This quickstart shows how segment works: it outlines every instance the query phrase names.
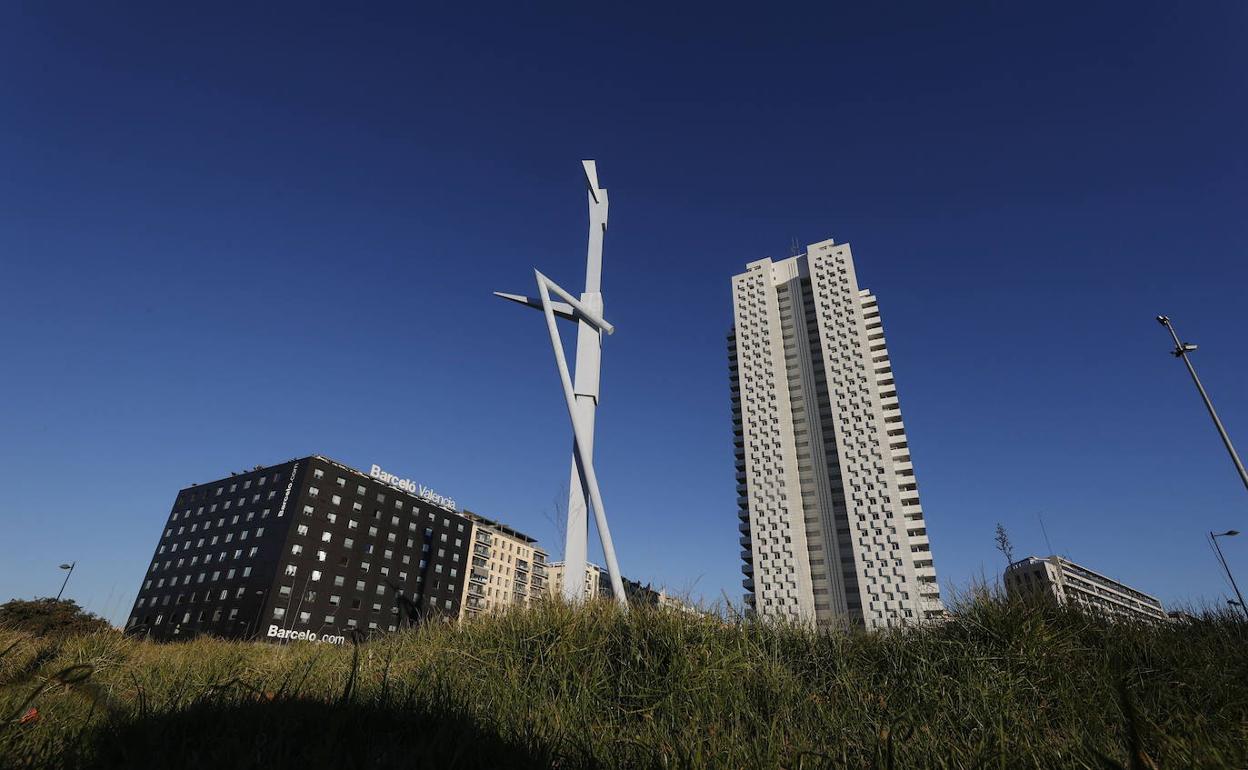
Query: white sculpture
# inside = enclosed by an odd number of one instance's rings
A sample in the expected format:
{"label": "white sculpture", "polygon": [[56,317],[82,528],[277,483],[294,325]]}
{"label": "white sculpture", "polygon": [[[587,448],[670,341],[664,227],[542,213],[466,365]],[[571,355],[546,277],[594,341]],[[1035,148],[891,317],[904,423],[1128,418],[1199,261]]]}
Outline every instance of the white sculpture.
{"label": "white sculpture", "polygon": [[[539,298],[498,292],[494,295],[543,311],[556,361],[574,434],[574,443],[567,518],[563,595],[566,600],[576,602],[584,600],[584,577],[587,561],[587,501],[592,505],[615,598],[623,609],[628,606],[593,463],[595,412],[599,396],[601,333],[613,334],[615,328],[602,318],[603,302],[600,290],[603,237],[607,226],[608,210],[607,190],[599,188],[595,162],[585,159],[583,166],[587,184],[590,218],[585,287],[578,300],[539,271],[535,271]],[[555,316],[578,322],[575,383],[570,375]],[[565,302],[551,302],[552,291]]]}

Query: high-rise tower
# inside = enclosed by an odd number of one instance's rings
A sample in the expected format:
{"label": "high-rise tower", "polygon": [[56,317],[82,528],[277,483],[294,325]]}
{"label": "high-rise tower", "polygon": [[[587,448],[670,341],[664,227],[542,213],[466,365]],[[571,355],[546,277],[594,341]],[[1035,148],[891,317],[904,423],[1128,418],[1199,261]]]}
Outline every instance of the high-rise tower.
{"label": "high-rise tower", "polygon": [[872,628],[910,623],[941,616],[943,610],[894,381],[875,296],[858,287],[850,247],[829,240],[809,246],[807,253],[776,262],[768,258],[749,263],[745,272],[733,277],[734,326],[728,338],[745,599],[759,617],[788,619],[825,626],[857,624]]}

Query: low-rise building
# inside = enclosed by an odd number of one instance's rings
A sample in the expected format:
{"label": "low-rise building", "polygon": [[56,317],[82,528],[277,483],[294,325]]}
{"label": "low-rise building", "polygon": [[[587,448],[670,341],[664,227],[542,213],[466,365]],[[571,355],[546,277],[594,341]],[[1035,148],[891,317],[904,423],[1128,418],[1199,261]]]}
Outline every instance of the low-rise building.
{"label": "low-rise building", "polygon": [[1046,558],[1031,556],[1009,565],[1004,574],[1004,581],[1007,592],[1010,596],[1044,594],[1054,597],[1058,602],[1119,618],[1134,619],[1166,620],[1168,616],[1157,598],[1061,557],[1054,555]]}
{"label": "low-rise building", "polygon": [[[624,590],[630,604],[668,607],[687,606],[662,590],[656,590],[649,584],[645,584],[622,577]],[[587,563],[584,576],[586,597],[591,598],[611,599],[614,595],[608,571],[604,568],[592,563]],[[560,561],[549,564],[549,593],[553,596],[562,596],[562,588],[565,577],[565,563]]]}

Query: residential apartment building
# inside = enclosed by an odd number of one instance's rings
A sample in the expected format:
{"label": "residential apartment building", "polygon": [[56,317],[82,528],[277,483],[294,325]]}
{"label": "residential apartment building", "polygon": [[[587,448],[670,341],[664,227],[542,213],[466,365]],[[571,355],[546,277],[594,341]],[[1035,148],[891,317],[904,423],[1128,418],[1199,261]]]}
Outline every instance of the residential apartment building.
{"label": "residential apartment building", "polygon": [[1031,556],[1009,565],[1004,574],[1005,587],[1009,596],[1032,595],[1050,596],[1062,604],[1068,604],[1113,617],[1127,619],[1165,620],[1169,617],[1156,597],[1140,591],[1062,557],[1053,555],[1046,558]]}
{"label": "residential apartment building", "polygon": [[514,606],[526,606],[547,593],[547,555],[536,543],[535,539],[508,526],[465,510],[463,514],[471,523],[471,566],[461,602],[461,617],[470,617]]}
{"label": "residential apartment building", "polygon": [[859,287],[850,246],[829,240],[810,245],[806,253],[782,260],[763,259],[746,264],[746,271],[732,278],[734,320],[728,343],[744,599],[755,615],[828,627],[852,624],[873,628],[912,623],[941,616],[943,609],[891,363],[875,295]]}
{"label": "residential apartment building", "polygon": [[[586,598],[611,599],[614,595],[608,571],[604,568],[591,562],[586,564],[584,575],[585,594]],[[666,592],[654,590],[649,584],[644,585],[637,581],[622,577],[625,594],[630,604],[647,604],[657,606],[674,603],[674,599],[667,597]],[[562,588],[566,575],[566,564],[561,561],[549,564],[549,592],[551,596],[562,596]]]}
{"label": "residential apartment building", "polygon": [[296,638],[341,643],[350,632],[384,632],[435,617],[457,618],[467,574],[474,521],[456,512],[448,501],[417,485],[382,472],[376,465],[369,475],[319,455],[254,469],[178,491],[126,625],[128,631],[163,641],[206,634],[230,638],[257,638],[278,642]]}

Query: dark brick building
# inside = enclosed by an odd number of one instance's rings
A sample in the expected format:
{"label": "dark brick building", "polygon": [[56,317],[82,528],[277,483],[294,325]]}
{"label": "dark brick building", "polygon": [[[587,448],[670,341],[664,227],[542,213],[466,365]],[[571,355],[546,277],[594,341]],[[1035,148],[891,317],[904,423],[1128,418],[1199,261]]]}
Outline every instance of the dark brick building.
{"label": "dark brick building", "polygon": [[322,456],[311,456],[192,486],[178,493],[126,626],[129,631],[163,641],[207,634],[229,638],[257,638],[279,641],[294,638],[341,642],[350,632],[379,633],[438,617],[457,618],[469,557],[472,523],[459,513]]}

